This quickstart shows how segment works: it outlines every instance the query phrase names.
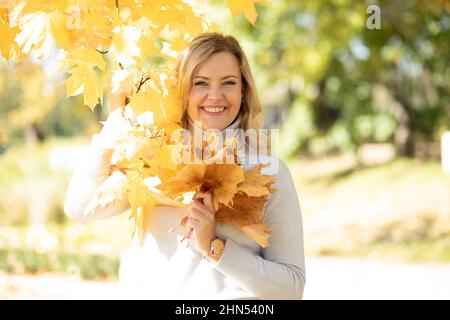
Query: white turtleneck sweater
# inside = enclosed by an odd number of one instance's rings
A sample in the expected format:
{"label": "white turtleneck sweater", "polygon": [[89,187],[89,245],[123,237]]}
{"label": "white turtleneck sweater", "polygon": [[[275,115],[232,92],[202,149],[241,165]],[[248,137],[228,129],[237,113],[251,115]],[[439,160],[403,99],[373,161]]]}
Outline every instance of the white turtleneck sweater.
{"label": "white turtleneck sweater", "polygon": [[[216,225],[216,236],[225,241],[225,249],[217,263],[204,259],[192,243],[188,249],[184,243],[180,244],[180,239],[167,231],[179,223],[185,208],[162,206],[156,207],[145,227],[146,233],[143,245],[133,244],[121,254],[119,277],[120,282],[132,298],[155,299],[302,299],[305,282],[305,269],[302,220],[298,198],[289,169],[282,161],[273,157],[267,157],[258,161],[269,164],[261,173],[272,175],[278,181],[273,185],[278,191],[270,196],[265,208],[265,221],[271,232],[268,248],[263,248],[234,226],[228,224]],[[64,210],[69,217],[81,221],[107,218],[125,212],[129,207],[127,200],[116,200],[103,207],[99,207],[87,216],[83,215],[85,208],[91,200],[97,187],[108,177],[109,165],[112,153],[112,149],[106,149],[101,140],[103,130],[98,134],[94,135],[86,157],[74,172],[68,188]],[[240,117],[226,129],[235,129],[239,127]],[[245,170],[253,165],[242,163]]]}

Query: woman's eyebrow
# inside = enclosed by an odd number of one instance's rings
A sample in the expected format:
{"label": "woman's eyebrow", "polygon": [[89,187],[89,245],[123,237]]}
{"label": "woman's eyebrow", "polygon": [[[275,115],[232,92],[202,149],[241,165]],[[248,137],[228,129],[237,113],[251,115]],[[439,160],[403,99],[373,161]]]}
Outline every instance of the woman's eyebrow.
{"label": "woman's eyebrow", "polygon": [[[223,77],[222,76],[221,80],[231,77],[233,77],[237,79],[239,79],[237,76],[233,75],[228,75]],[[193,78],[201,78],[209,80],[209,78],[204,76],[197,76]]]}

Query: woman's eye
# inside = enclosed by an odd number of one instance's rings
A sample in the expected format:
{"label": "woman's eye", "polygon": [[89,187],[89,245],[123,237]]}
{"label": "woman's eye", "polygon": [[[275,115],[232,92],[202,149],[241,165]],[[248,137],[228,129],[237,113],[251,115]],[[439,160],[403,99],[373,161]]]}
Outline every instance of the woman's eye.
{"label": "woman's eye", "polygon": [[[203,81],[198,81],[200,82],[195,82],[194,85],[197,86],[206,86],[209,84]],[[228,81],[224,83],[224,85],[231,86],[231,85],[235,85],[236,83],[233,81]]]}

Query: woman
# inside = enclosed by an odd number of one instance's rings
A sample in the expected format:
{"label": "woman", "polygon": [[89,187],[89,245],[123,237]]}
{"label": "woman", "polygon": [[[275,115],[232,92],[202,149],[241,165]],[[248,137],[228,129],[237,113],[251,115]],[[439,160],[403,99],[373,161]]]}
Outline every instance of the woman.
{"label": "woman", "polygon": [[[146,237],[143,245],[127,251],[122,255],[120,275],[122,283],[132,284],[139,293],[139,297],[159,299],[302,299],[305,282],[302,221],[298,199],[291,175],[285,164],[280,161],[278,169],[270,173],[277,182],[273,185],[278,191],[270,196],[265,207],[265,221],[271,232],[268,248],[263,248],[231,224],[215,224],[215,212],[210,193],[198,193],[187,209],[165,206],[157,206],[146,228]],[[190,131],[212,129],[257,129],[256,118],[261,109],[254,82],[246,57],[235,38],[215,33],[206,33],[196,37],[186,47],[177,65],[180,92],[182,96],[183,124]],[[83,216],[84,209],[91,199],[97,186],[108,177],[108,166],[112,151],[103,149],[98,142],[101,138],[101,132],[93,137],[88,157],[75,172],[70,183],[65,204],[65,211],[72,218],[80,220],[102,219],[124,212],[130,206],[126,200],[118,200],[94,211],[90,216]],[[187,247],[167,231],[188,214],[187,226],[193,230],[191,245]],[[240,163],[246,169],[251,166],[245,159]],[[270,163],[279,159],[269,158]]]}

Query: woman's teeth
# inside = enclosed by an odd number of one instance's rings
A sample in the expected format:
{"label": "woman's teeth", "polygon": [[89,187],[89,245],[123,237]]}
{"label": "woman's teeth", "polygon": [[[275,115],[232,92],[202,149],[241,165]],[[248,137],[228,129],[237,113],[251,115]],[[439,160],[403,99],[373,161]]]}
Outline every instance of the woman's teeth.
{"label": "woman's teeth", "polygon": [[223,111],[226,107],[203,107],[201,108],[207,112],[214,113],[219,113]]}

